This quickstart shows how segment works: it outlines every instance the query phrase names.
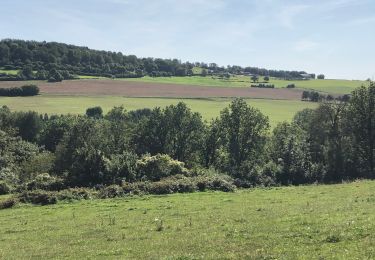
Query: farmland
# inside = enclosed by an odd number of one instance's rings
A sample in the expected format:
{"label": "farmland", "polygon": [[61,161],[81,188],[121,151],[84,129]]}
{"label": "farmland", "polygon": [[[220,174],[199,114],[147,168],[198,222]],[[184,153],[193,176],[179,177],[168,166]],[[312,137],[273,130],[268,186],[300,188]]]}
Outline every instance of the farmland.
{"label": "farmland", "polygon": [[5,259],[36,258],[41,259],[64,258],[98,258],[109,257],[113,258],[164,259],[221,259],[225,258],[278,259],[373,259],[375,255],[375,207],[373,207],[375,195],[375,181],[363,181],[349,184],[290,187],[266,189],[255,189],[230,193],[213,192],[159,196],[149,196],[124,199],[112,199],[75,202],[70,204],[62,203],[45,207],[24,205],[15,208],[0,211],[0,219],[2,226],[0,233],[0,258]]}
{"label": "farmland", "polygon": [[[196,86],[225,87],[249,87],[252,83],[250,77],[240,76],[235,76],[228,79],[221,79],[217,77],[204,77],[195,76],[191,77],[164,77],[156,78],[148,77],[129,79],[117,79],[122,80],[142,82],[157,83],[178,84],[182,84]],[[284,88],[291,83],[295,84],[296,88],[314,90],[327,93],[338,94],[348,94],[356,88],[366,83],[365,81],[353,80],[337,80],[333,79],[321,80],[301,80],[293,81],[271,78],[268,84],[274,84],[276,88]]]}
{"label": "farmland", "polygon": [[[198,99],[155,98],[130,98],[118,96],[55,96],[44,95],[33,97],[0,97],[0,105],[6,105],[13,110],[18,111],[25,111],[32,110],[40,113],[59,114],[73,113],[74,114],[83,114],[88,107],[99,106],[103,108],[105,113],[115,106],[119,106],[123,105],[127,110],[131,110],[143,108],[164,107],[171,104],[175,104],[181,101],[185,102],[193,111],[201,113],[204,119],[209,120],[219,115],[220,111],[229,105],[231,99],[216,98]],[[287,100],[275,100],[253,99],[247,99],[247,103],[259,109],[269,117],[272,125],[285,120],[290,121],[296,112],[305,108],[313,108],[317,106],[315,103]]]}

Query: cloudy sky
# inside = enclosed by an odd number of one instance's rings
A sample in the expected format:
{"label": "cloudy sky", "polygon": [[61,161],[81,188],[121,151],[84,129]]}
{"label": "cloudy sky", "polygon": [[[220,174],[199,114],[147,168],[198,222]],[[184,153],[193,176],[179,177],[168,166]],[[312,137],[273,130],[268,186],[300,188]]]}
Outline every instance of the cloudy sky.
{"label": "cloudy sky", "polygon": [[193,0],[31,0],[1,0],[0,31],[0,38],[9,38],[46,41],[54,41],[86,46],[96,49],[118,51],[143,57],[177,58],[183,61],[194,61],[215,62],[223,66],[230,65],[257,66],[272,69],[293,69],[325,74],[330,78],[364,79],[375,77],[375,0],[369,0]]}

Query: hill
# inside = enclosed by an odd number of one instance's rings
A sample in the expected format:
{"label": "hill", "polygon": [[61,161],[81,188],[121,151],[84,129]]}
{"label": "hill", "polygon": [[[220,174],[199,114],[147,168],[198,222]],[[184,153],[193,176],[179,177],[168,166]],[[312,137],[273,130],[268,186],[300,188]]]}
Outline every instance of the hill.
{"label": "hill", "polygon": [[[233,66],[221,67],[214,63],[209,64],[201,62],[182,62],[177,59],[143,58],[139,58],[134,55],[125,55],[120,52],[100,51],[87,48],[62,43],[29,41],[5,39],[0,41],[0,69],[11,70],[22,69],[19,79],[29,79],[33,78],[44,79],[54,78],[56,80],[70,78],[71,74],[124,78],[142,77],[147,75],[156,77],[163,76],[185,76],[197,74],[246,74],[267,75],[273,77],[301,78],[301,74],[307,74],[303,71],[266,70],[262,68]],[[13,75],[7,75],[5,73],[1,76],[11,79],[18,79]]]}

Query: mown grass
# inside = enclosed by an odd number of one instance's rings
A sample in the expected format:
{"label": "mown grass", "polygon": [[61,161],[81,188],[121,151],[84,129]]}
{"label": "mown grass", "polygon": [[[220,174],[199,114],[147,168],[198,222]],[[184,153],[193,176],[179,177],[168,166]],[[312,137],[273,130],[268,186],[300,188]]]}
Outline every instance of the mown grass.
{"label": "mown grass", "polygon": [[105,258],[132,259],[317,259],[375,259],[375,181],[362,181],[349,184],[258,189],[227,193],[215,192],[138,197],[134,198],[85,201],[41,207],[24,205],[0,211],[0,259],[53,259],[57,258],[80,259]]}
{"label": "mown grass", "polygon": [[[33,97],[0,97],[0,106],[6,105],[13,110],[20,111],[25,111],[32,110],[40,113],[57,114],[84,114],[87,108],[95,106],[101,106],[105,112],[109,111],[112,107],[122,105],[128,110],[133,110],[143,108],[164,107],[171,104],[176,104],[181,101],[185,102],[193,111],[200,112],[205,120],[209,120],[218,116],[221,110],[228,106],[232,99],[217,98],[209,99],[185,99],[163,98],[128,98],[116,96],[56,96],[42,95]],[[306,108],[315,108],[318,104],[308,102],[284,100],[247,99],[246,99],[249,104],[261,110],[264,114],[268,116],[272,125],[276,125],[278,122],[291,120],[296,112]]]}
{"label": "mown grass", "polygon": [[[155,78],[149,77],[126,79],[116,79],[119,80],[136,81],[141,82],[156,83],[179,84],[216,87],[248,87],[253,84],[250,80],[250,77],[240,76],[235,76],[228,79],[221,79],[217,77],[213,77],[209,76],[205,77],[195,76],[190,77],[161,77]],[[298,88],[314,90],[334,94],[346,94],[366,83],[365,81],[351,80],[304,80],[290,81],[271,78],[268,84],[274,84],[276,88],[284,88],[288,85],[293,83]]]}

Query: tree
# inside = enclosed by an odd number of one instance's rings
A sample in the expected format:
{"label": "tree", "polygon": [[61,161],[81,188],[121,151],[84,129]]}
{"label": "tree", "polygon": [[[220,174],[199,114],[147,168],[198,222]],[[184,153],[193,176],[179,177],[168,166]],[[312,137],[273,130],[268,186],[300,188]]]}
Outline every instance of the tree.
{"label": "tree", "polygon": [[86,110],[86,116],[94,118],[102,118],[103,116],[103,111],[101,107],[99,106],[95,107],[89,108]]}
{"label": "tree", "polygon": [[41,120],[39,116],[36,112],[28,111],[30,112],[18,112],[16,115],[16,121],[15,125],[18,129],[18,133],[20,137],[24,140],[31,142],[33,142],[37,141],[38,136],[41,129]]}
{"label": "tree", "polygon": [[325,79],[325,75],[322,74],[318,74],[320,75],[317,75],[317,79]]}
{"label": "tree", "polygon": [[309,100],[310,98],[310,92],[308,91],[303,91],[302,96],[302,100]]}
{"label": "tree", "polygon": [[186,105],[187,104],[181,102],[176,105],[169,106],[164,109],[156,108],[152,110],[150,115],[143,117],[136,126],[136,128],[132,137],[132,143],[136,144],[136,150],[138,154],[150,153],[151,155],[162,154],[168,154],[174,159],[191,164],[193,164],[199,161],[202,147],[204,125],[200,114],[192,112]]}
{"label": "tree", "polygon": [[353,144],[356,150],[356,154],[359,158],[359,163],[358,167],[360,167],[366,177],[375,178],[374,168],[375,164],[374,152],[375,146],[375,82],[370,82],[369,87],[363,86],[353,91],[349,104],[347,118],[347,122],[346,126],[352,137]]}
{"label": "tree", "polygon": [[227,160],[226,171],[239,178],[245,178],[249,176],[257,165],[261,161],[267,133],[269,126],[268,118],[265,116],[258,110],[247,105],[243,99],[234,99],[229,107],[221,111],[220,117],[218,122],[220,126],[220,137],[222,140],[222,149],[224,153],[224,160]]}
{"label": "tree", "polygon": [[284,185],[289,184],[301,184],[309,182],[309,177],[312,165],[305,131],[295,124],[291,124],[284,122],[278,124],[275,128],[268,144],[268,150],[270,158],[277,167],[278,170],[275,177],[277,182]]}
{"label": "tree", "polygon": [[68,173],[67,179],[69,186],[92,186],[96,184],[111,184],[113,179],[112,176],[106,174],[106,168],[112,148],[105,130],[105,125],[102,124],[101,120],[96,120],[89,118],[81,118],[64,136],[62,140],[56,148],[56,157],[55,170],[60,174]]}
{"label": "tree", "polygon": [[203,68],[201,74],[201,76],[206,77],[208,73],[207,74],[207,69]]}
{"label": "tree", "polygon": [[259,79],[257,75],[252,75],[251,78],[252,82],[254,83],[258,82]]}
{"label": "tree", "polygon": [[264,79],[265,82],[268,83],[270,79],[269,76],[265,76]]}
{"label": "tree", "polygon": [[31,66],[24,66],[20,72],[19,73],[20,77],[24,78],[25,79],[33,79],[33,71]]}

